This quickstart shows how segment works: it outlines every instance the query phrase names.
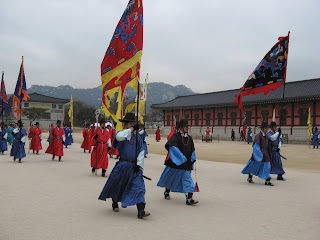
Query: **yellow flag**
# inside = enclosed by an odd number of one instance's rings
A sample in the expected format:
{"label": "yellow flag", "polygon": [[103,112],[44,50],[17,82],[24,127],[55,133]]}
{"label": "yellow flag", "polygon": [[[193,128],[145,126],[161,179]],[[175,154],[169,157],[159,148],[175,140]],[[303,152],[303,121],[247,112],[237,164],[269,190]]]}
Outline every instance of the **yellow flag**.
{"label": "yellow flag", "polygon": [[70,102],[68,114],[70,121],[72,130],[73,128],[73,104],[72,93],[71,95]]}
{"label": "yellow flag", "polygon": [[311,118],[311,114],[310,109],[309,107],[309,112],[307,124],[308,126],[308,133],[310,137],[311,140],[312,131]]}
{"label": "yellow flag", "polygon": [[[273,114],[272,121],[275,122],[275,107],[273,110]],[[280,119],[280,121],[281,121],[281,120]]]}

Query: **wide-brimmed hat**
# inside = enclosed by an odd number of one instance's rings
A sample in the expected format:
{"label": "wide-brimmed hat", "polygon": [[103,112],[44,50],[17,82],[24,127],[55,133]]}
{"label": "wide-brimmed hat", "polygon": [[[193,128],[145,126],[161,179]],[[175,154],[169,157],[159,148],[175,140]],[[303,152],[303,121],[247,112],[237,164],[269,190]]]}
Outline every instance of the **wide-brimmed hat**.
{"label": "wide-brimmed hat", "polygon": [[126,113],[126,114],[123,119],[119,119],[120,122],[135,122],[136,120],[135,114],[133,113]]}
{"label": "wide-brimmed hat", "polygon": [[268,123],[267,122],[263,122],[261,125],[261,128],[268,128]]}
{"label": "wide-brimmed hat", "polygon": [[102,117],[99,121],[100,124],[105,123],[106,123],[106,120],[103,118]]}
{"label": "wide-brimmed hat", "polygon": [[57,124],[61,124],[61,120],[57,120]]}
{"label": "wide-brimmed hat", "polygon": [[189,126],[188,124],[188,120],[186,119],[181,119],[180,123],[180,127]]}
{"label": "wide-brimmed hat", "polygon": [[35,125],[39,125],[39,122],[36,122]]}
{"label": "wide-brimmed hat", "polygon": [[276,122],[272,121],[270,124],[270,128],[275,127],[273,126],[277,126]]}

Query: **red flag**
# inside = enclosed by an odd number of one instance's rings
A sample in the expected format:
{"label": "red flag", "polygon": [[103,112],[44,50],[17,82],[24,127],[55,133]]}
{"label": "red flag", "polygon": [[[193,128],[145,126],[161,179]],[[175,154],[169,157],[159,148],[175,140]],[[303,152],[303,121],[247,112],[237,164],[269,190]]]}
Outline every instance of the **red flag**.
{"label": "red flag", "polygon": [[253,94],[258,94],[262,92],[266,95],[271,91],[274,91],[284,84],[286,80],[287,59],[289,46],[289,39],[290,31],[287,37],[279,37],[278,41],[264,57],[249,77],[241,89],[240,93],[234,96],[236,97],[234,102],[238,104],[239,108],[242,109],[242,97],[247,96]]}

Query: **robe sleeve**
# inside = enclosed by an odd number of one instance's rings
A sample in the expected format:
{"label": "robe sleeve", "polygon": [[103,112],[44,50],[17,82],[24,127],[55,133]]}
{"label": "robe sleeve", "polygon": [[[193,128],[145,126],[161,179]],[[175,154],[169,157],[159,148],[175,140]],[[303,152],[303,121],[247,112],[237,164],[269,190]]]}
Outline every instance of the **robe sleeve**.
{"label": "robe sleeve", "polygon": [[143,150],[138,154],[137,161],[137,165],[139,165],[141,170],[145,169],[144,168],[144,157],[145,151]]}
{"label": "robe sleeve", "polygon": [[263,153],[261,151],[260,146],[256,141],[255,144],[253,146],[253,156],[256,161],[261,162],[263,158]]}
{"label": "robe sleeve", "polygon": [[273,134],[269,132],[268,135],[268,136],[271,141],[275,141],[278,137],[279,136],[279,132],[277,132]]}
{"label": "robe sleeve", "polygon": [[131,131],[130,129],[126,129],[122,131],[119,131],[116,135],[116,140],[120,142],[123,141],[131,139]]}
{"label": "robe sleeve", "polygon": [[172,161],[172,162],[178,166],[179,166],[186,162],[187,160],[187,159],[183,154],[177,147],[173,146],[169,146],[169,150],[170,158]]}
{"label": "robe sleeve", "polygon": [[13,131],[14,134],[17,134],[19,131],[18,127],[17,129],[16,127]]}
{"label": "robe sleeve", "polygon": [[6,134],[2,137],[5,139],[7,139],[8,133],[4,133]]}

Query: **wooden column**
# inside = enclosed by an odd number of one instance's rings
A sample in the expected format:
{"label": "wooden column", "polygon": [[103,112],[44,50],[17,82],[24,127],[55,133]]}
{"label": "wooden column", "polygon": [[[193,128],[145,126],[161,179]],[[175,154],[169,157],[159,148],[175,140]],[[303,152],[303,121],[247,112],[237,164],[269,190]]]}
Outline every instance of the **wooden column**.
{"label": "wooden column", "polygon": [[193,113],[191,108],[190,112],[191,116],[190,117],[191,121],[190,126],[193,126]]}
{"label": "wooden column", "polygon": [[292,103],[291,110],[292,114],[291,115],[291,126],[290,135],[294,134],[293,133],[294,119],[295,121],[294,117],[295,113],[294,112],[294,103]]}
{"label": "wooden column", "polygon": [[201,108],[201,128],[203,125],[203,108]]}
{"label": "wooden column", "polygon": [[312,121],[313,126],[317,126],[316,119],[316,101],[314,101],[313,104],[313,123]]}
{"label": "wooden column", "polygon": [[212,114],[213,121],[213,128],[215,125],[215,108],[212,109],[212,112],[213,116]]}
{"label": "wooden column", "polygon": [[171,125],[170,125],[171,127],[174,123],[174,118],[173,114],[174,116],[174,111],[172,109],[171,113],[172,117],[171,118]]}
{"label": "wooden column", "polygon": [[163,116],[164,126],[166,126],[165,112],[165,110],[163,110]]}
{"label": "wooden column", "polygon": [[258,124],[258,105],[255,105],[255,129],[254,133],[256,133],[256,128]]}
{"label": "wooden column", "polygon": [[226,107],[226,112],[225,110],[226,115],[225,120],[226,121],[225,125],[227,128],[228,124],[228,107]]}

